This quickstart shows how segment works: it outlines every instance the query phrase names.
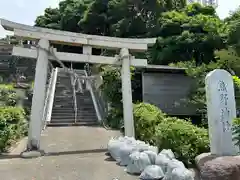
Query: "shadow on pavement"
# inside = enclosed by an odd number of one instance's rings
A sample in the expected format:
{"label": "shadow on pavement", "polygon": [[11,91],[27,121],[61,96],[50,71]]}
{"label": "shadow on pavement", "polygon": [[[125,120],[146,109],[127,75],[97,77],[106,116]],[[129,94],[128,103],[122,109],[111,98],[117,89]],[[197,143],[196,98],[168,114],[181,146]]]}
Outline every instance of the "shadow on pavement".
{"label": "shadow on pavement", "polygon": [[[103,153],[107,151],[107,149],[90,149],[88,150],[70,151],[54,152],[45,152],[44,156],[55,156],[68,155],[83,154],[88,154],[99,153]],[[3,159],[12,159],[21,158],[20,154],[1,154],[0,156],[0,160]]]}

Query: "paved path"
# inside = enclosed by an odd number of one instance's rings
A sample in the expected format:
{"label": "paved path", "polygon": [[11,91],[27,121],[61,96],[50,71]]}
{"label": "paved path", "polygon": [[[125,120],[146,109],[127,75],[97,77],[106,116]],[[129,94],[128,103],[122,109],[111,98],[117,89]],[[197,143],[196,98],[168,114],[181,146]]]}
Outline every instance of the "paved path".
{"label": "paved path", "polygon": [[35,159],[23,159],[19,158],[19,154],[22,150],[23,146],[21,144],[9,155],[0,157],[0,179],[5,180],[111,180],[116,177],[120,180],[135,180],[139,177],[129,175],[124,171],[124,167],[120,167],[114,162],[108,160],[106,155],[105,155],[107,143],[110,137],[118,135],[118,132],[114,131],[108,131],[99,127],[50,127],[44,131],[41,141],[41,148],[47,153],[45,156]]}

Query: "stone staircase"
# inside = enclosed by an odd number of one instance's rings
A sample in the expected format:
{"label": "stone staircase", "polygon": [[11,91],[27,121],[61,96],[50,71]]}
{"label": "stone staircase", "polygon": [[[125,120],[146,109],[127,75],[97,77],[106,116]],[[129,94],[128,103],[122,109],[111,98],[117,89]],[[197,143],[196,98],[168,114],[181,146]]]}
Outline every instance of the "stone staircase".
{"label": "stone staircase", "polygon": [[[79,125],[97,125],[98,123],[96,114],[90,91],[85,89],[83,93],[80,92],[76,93],[77,101],[77,119],[75,123],[74,104],[73,91],[72,89],[70,75],[67,73],[60,70],[59,69],[58,75],[55,94],[52,112],[51,120],[49,124],[49,126],[58,126]],[[80,76],[85,75],[82,71],[77,71],[77,72]]]}

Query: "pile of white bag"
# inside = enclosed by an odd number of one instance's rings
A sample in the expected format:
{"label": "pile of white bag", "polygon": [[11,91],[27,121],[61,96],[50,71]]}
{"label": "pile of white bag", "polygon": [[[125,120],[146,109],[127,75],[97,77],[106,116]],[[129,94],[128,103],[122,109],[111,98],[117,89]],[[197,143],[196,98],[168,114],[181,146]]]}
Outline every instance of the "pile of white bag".
{"label": "pile of white bag", "polygon": [[194,180],[192,172],[185,168],[184,164],[176,159],[173,152],[170,150],[163,149],[158,155],[158,148],[150,145],[142,141],[136,140],[133,137],[126,137],[113,138],[109,141],[108,145],[108,149],[109,153],[113,159],[117,161],[121,166],[126,166],[126,171],[131,174],[140,174],[140,179],[145,180],[154,180],[158,179],[169,180]]}

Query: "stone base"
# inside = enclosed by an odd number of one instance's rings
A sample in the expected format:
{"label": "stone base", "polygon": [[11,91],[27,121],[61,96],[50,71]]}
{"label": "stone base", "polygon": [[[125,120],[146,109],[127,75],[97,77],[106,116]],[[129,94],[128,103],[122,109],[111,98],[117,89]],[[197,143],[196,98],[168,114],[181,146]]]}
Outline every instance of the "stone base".
{"label": "stone base", "polygon": [[205,163],[214,159],[218,157],[219,156],[213,155],[210,153],[203,153],[199,155],[195,158],[195,163],[197,168],[200,169]]}
{"label": "stone base", "polygon": [[43,156],[45,154],[43,150],[39,150],[37,151],[25,151],[20,154],[21,157],[26,159],[37,158]]}
{"label": "stone base", "polygon": [[195,162],[198,169],[199,169],[200,173],[201,180],[240,180],[240,156],[219,156],[213,155],[209,153],[203,153],[195,158]]}

